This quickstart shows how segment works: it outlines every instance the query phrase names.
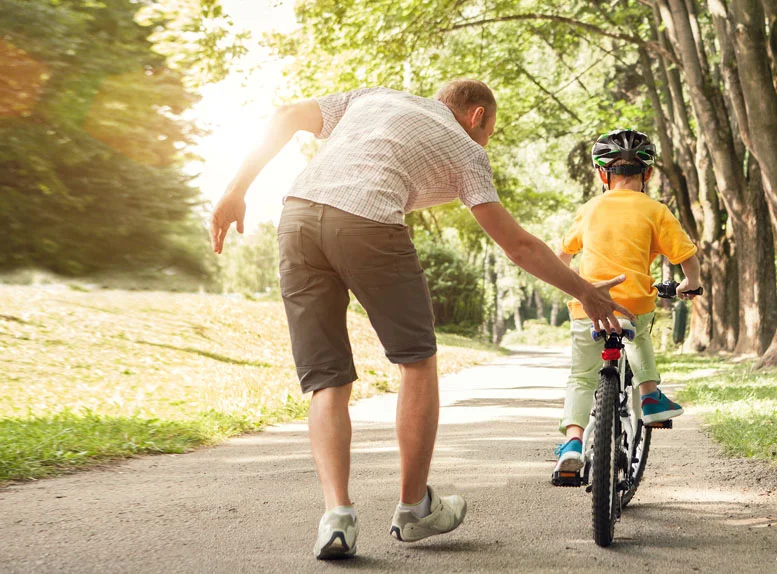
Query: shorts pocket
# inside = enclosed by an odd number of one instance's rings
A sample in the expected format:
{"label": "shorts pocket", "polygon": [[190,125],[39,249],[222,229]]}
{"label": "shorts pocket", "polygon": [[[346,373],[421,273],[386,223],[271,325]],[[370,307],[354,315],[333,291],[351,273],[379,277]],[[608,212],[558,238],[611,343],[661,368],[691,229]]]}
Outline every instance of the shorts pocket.
{"label": "shorts pocket", "polygon": [[342,266],[353,279],[364,287],[375,287],[399,282],[416,276],[423,271],[407,228],[398,226],[376,225],[341,229],[337,231]]}
{"label": "shorts pocket", "polygon": [[281,294],[285,297],[293,295],[304,290],[308,283],[309,274],[305,260],[303,248],[303,237],[301,224],[290,224],[279,226],[277,234],[279,249],[279,269]]}

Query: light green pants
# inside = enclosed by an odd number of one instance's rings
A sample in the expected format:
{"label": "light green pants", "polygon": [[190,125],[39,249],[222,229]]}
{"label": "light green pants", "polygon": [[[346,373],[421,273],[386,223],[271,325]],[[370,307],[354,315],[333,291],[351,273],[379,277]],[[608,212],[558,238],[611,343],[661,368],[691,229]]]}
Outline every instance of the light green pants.
{"label": "light green pants", "polygon": [[[563,418],[558,429],[564,434],[568,425],[577,425],[583,428],[587,426],[593,405],[595,391],[599,381],[599,372],[602,367],[601,353],[604,345],[603,340],[593,341],[591,334],[591,320],[573,320],[571,327],[572,346],[571,371],[567,385]],[[644,382],[661,381],[657,370],[650,332],[650,327],[655,313],[651,313],[638,315],[634,324],[636,328],[636,336],[633,342],[625,341],[627,357],[633,373],[635,386]]]}

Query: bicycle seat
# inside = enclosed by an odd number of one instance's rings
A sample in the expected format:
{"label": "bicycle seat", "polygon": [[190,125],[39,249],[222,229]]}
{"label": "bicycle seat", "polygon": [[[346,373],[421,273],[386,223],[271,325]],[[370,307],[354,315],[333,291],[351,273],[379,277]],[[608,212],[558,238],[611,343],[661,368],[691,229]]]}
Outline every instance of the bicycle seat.
{"label": "bicycle seat", "polygon": [[[633,323],[629,319],[618,317],[618,320],[621,326],[622,332],[621,336],[631,341],[635,340],[636,334],[636,329]],[[597,331],[593,324],[591,327],[591,334],[594,341],[598,341],[604,331]]]}

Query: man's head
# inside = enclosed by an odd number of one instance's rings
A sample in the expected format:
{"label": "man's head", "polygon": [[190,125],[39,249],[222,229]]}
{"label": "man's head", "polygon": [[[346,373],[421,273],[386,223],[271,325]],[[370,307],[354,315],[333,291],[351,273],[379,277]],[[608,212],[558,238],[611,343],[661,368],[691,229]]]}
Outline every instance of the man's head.
{"label": "man's head", "polygon": [[650,141],[647,135],[633,130],[617,129],[599,137],[592,148],[592,159],[600,178],[606,189],[630,189],[638,191],[644,191],[644,184],[652,177],[656,153],[655,147]]}
{"label": "man's head", "polygon": [[456,119],[475,142],[485,147],[493,133],[496,120],[497,105],[494,95],[488,86],[482,82],[475,80],[462,79],[451,81],[443,86],[434,97],[445,104],[453,113]]}

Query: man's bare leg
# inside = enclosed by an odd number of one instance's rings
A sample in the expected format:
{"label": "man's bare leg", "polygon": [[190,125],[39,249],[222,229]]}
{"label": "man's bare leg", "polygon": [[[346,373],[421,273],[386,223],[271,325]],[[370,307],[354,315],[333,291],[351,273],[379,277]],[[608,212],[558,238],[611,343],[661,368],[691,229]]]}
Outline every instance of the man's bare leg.
{"label": "man's bare leg", "polygon": [[348,407],[352,384],[343,386],[328,388],[314,392],[310,406],[308,422],[311,447],[317,471],[324,495],[327,511],[339,506],[348,506],[352,504],[348,492],[350,466],[351,424]]}
{"label": "man's bare leg", "polygon": [[399,365],[402,377],[398,400],[396,427],[400,453],[401,488],[400,495],[401,503],[414,504],[425,497],[429,470],[435,442],[439,416],[439,394],[436,355],[415,363]]}

